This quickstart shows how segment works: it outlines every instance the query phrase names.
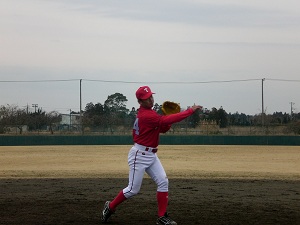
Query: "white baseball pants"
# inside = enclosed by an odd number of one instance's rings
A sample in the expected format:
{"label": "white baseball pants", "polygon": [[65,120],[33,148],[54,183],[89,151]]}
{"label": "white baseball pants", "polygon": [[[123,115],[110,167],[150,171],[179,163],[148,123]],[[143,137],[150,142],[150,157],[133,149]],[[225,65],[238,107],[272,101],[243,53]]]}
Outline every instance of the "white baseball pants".
{"label": "white baseball pants", "polygon": [[129,175],[129,182],[127,187],[123,189],[124,197],[128,198],[132,197],[137,194],[140,190],[145,172],[152,178],[157,185],[157,192],[168,192],[168,186],[169,182],[164,169],[156,153],[149,151],[145,151],[145,147],[134,145],[130,150],[128,155]]}

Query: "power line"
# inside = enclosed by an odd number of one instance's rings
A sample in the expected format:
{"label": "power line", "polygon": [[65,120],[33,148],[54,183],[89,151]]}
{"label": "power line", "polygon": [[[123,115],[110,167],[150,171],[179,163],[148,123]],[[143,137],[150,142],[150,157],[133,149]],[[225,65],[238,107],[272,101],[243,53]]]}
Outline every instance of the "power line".
{"label": "power line", "polygon": [[218,80],[212,81],[145,81],[141,82],[137,81],[123,81],[119,80],[117,81],[109,80],[91,79],[81,79],[84,81],[98,82],[109,83],[132,83],[139,84],[143,83],[152,84],[192,84],[217,83],[223,83],[234,82],[238,82],[257,81],[262,79],[253,79],[235,80],[224,80],[216,81]]}
{"label": "power line", "polygon": [[198,84],[217,83],[224,83],[239,82],[258,81],[262,79],[253,79],[233,80],[228,80],[200,81],[132,81],[112,80],[90,79],[62,79],[60,80],[11,80],[0,80],[0,83],[40,83],[45,82],[43,83],[52,82],[63,82],[78,81],[82,80],[83,81],[93,82],[110,83],[118,83],[137,84],[146,84],[144,83],[151,84]]}
{"label": "power line", "polygon": [[[28,83],[57,82],[64,82],[81,81],[79,80],[91,82],[114,83],[118,83],[139,84],[145,83],[152,84],[198,84],[219,83],[227,83],[240,82],[261,81],[261,79],[259,78],[256,78],[252,79],[247,79],[227,80],[221,80],[201,81],[131,81],[115,80],[111,80],[91,79],[68,79],[40,80],[0,80],[0,83]],[[265,78],[266,81],[272,81],[291,82],[300,82],[300,80],[279,79]]]}
{"label": "power line", "polygon": [[278,79],[266,78],[266,80],[275,81],[289,82],[300,82],[300,80],[296,80],[282,79]]}
{"label": "power line", "polygon": [[35,83],[40,82],[63,82],[74,81],[78,81],[81,79],[63,79],[61,80],[0,80],[0,83],[33,83],[37,82]]}

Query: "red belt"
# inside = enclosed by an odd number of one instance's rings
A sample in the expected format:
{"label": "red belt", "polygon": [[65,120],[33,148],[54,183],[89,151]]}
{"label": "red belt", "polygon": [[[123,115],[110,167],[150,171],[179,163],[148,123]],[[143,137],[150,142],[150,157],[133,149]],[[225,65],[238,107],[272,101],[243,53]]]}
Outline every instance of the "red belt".
{"label": "red belt", "polygon": [[156,148],[151,148],[147,147],[146,146],[145,151],[150,151],[154,153],[155,153],[159,150]]}

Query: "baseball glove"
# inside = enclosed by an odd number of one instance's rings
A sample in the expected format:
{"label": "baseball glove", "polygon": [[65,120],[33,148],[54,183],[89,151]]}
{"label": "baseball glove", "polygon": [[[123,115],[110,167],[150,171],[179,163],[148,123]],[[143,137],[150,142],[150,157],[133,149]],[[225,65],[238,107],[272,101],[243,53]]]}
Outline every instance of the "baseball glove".
{"label": "baseball glove", "polygon": [[177,103],[169,101],[165,101],[164,103],[163,101],[162,107],[163,108],[161,108],[164,115],[168,115],[178,113],[180,112],[180,105]]}

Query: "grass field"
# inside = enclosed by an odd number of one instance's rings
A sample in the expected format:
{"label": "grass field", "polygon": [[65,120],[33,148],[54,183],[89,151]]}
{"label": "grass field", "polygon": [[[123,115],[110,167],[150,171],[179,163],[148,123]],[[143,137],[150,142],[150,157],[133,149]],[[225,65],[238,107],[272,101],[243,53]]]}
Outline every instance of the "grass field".
{"label": "grass field", "polygon": [[[181,225],[202,224],[281,224],[300,224],[300,146],[160,146],[158,153],[170,180],[170,202],[169,209],[173,218]],[[17,147],[0,147],[0,224],[100,224],[100,211],[105,200],[110,200],[123,188],[127,185],[128,168],[127,163],[127,155],[131,146],[19,146]],[[110,224],[142,224],[155,224],[156,208],[155,185],[146,175],[140,194],[124,203],[113,218]]]}
{"label": "grass field", "polygon": [[[184,146],[160,146],[158,154],[170,178],[229,177],[259,178],[266,179],[270,178],[283,179],[300,179],[300,147],[290,146],[193,146]],[[112,177],[123,178],[128,176],[127,156],[130,146],[28,146],[18,147],[0,147],[0,177],[5,178],[31,178],[36,177],[40,178],[45,177],[63,178],[72,177],[84,178],[93,177]]]}

